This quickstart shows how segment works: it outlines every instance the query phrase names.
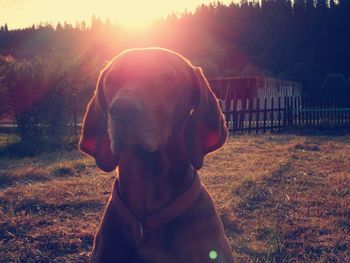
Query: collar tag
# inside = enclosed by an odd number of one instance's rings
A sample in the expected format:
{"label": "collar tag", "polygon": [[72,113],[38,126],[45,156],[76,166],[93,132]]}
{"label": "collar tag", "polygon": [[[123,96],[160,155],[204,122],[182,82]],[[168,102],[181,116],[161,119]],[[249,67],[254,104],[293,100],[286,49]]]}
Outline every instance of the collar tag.
{"label": "collar tag", "polygon": [[139,243],[143,240],[144,236],[144,231],[142,223],[138,221],[135,221],[132,227],[132,232],[134,239],[137,243]]}

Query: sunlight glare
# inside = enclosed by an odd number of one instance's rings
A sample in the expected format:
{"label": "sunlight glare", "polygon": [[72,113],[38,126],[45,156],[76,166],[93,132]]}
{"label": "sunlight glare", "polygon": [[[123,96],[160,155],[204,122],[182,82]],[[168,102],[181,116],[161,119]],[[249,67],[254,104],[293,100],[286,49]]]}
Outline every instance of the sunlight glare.
{"label": "sunlight glare", "polygon": [[109,17],[113,23],[115,23],[131,28],[144,28],[152,22],[163,17],[168,14],[172,12],[171,7],[166,1],[162,0],[142,1],[128,0],[126,1],[104,0],[104,4],[92,7],[96,10],[96,16]]}
{"label": "sunlight glare", "polygon": [[[153,21],[157,19],[162,17],[162,13],[158,9],[151,5],[147,5],[147,1],[136,4],[130,3],[128,5],[124,3],[123,9],[124,11],[115,16],[115,19],[118,24],[120,23],[121,25],[133,28],[142,28],[146,26]],[[112,8],[118,9],[118,4],[114,3],[115,7]],[[109,15],[112,17],[112,14]]]}
{"label": "sunlight glare", "polygon": [[[133,0],[101,0],[97,1],[75,0],[62,0],[58,1],[36,0],[19,0],[3,3],[0,1],[0,14],[1,20],[7,22],[10,28],[28,27],[34,24],[45,23],[51,23],[55,26],[59,21],[61,24],[68,23],[73,25],[78,22],[84,21],[89,25],[93,15],[103,21],[109,18],[112,24],[122,25],[132,29],[144,28],[153,21],[163,18],[173,13],[178,14],[188,11],[194,11],[200,4],[212,2],[211,0],[178,0],[174,1],[154,0],[143,1]],[[231,2],[231,0],[225,0],[222,2]]]}

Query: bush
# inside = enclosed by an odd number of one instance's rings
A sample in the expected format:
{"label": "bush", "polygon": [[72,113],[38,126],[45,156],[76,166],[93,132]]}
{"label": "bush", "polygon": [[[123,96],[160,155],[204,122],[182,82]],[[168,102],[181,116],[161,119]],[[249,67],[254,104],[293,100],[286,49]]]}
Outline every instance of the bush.
{"label": "bush", "polygon": [[13,60],[7,66],[2,83],[7,90],[8,106],[16,122],[19,134],[22,140],[33,142],[48,141],[54,143],[58,143],[63,140],[67,130],[67,125],[72,105],[72,100],[67,91],[69,80],[69,65],[56,54],[50,59],[44,60],[38,57],[31,60]]}
{"label": "bush", "polygon": [[65,103],[62,97],[46,95],[38,102],[32,105],[22,113],[18,114],[15,116],[19,134],[22,140],[27,141],[50,141],[54,143],[60,143],[67,132],[68,115],[65,109]]}
{"label": "bush", "polygon": [[70,59],[68,59],[61,53],[54,50],[44,57],[36,57],[29,59],[16,59],[10,56],[6,57],[0,56],[0,117],[15,121],[17,132],[23,142],[37,143],[62,144],[68,134],[70,121],[74,112],[80,117],[85,110],[86,105],[92,94],[99,71],[102,66],[99,62],[94,59],[94,55],[87,52]]}

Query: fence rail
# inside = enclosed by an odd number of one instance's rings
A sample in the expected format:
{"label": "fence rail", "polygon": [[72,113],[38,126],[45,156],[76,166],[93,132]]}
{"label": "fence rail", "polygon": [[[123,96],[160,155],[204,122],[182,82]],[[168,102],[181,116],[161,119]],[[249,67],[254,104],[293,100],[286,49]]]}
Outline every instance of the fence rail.
{"label": "fence rail", "polygon": [[332,99],[313,99],[298,97],[299,98],[285,97],[276,98],[266,98],[261,101],[260,99],[233,100],[229,101],[219,101],[225,115],[228,128],[233,133],[241,131],[248,132],[257,132],[278,131],[289,126],[328,125],[350,124],[350,98]]}
{"label": "fence rail", "polygon": [[[350,97],[346,98],[316,98],[296,97],[280,97],[276,98],[253,99],[219,100],[220,105],[225,115],[228,128],[230,132],[235,133],[237,132],[260,133],[279,131],[287,127],[296,126],[305,126],[312,125],[316,126],[341,125],[350,125]],[[81,125],[84,110],[74,106],[71,111],[66,112],[67,116],[66,121],[67,131],[72,135],[78,136]],[[10,115],[9,115],[6,122],[0,121],[0,132],[16,132],[18,127]]]}

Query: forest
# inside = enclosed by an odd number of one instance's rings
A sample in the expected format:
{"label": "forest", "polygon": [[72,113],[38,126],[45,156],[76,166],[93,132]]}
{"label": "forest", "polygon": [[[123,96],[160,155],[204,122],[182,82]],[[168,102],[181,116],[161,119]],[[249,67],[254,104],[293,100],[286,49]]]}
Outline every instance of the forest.
{"label": "forest", "polygon": [[[6,23],[0,29],[0,114],[9,112],[17,118],[17,122],[28,122],[28,108],[35,104],[43,109],[56,104],[54,116],[63,115],[62,111],[84,110],[87,102],[93,91],[99,72],[110,59],[125,49],[135,47],[157,46],[174,50],[189,58],[194,65],[202,67],[207,77],[239,76],[256,76],[261,75],[299,82],[303,85],[304,94],[310,96],[331,97],[350,96],[350,15],[350,0],[273,0],[251,1],[243,0],[239,4],[233,3],[227,5],[220,2],[199,6],[195,11],[169,15],[140,30],[134,30],[112,23],[110,19],[103,20],[93,15],[90,23],[82,21],[72,25],[65,22],[54,25],[47,23],[11,30]],[[52,121],[44,109],[46,121]],[[50,102],[42,98],[46,96],[50,96]]]}

